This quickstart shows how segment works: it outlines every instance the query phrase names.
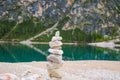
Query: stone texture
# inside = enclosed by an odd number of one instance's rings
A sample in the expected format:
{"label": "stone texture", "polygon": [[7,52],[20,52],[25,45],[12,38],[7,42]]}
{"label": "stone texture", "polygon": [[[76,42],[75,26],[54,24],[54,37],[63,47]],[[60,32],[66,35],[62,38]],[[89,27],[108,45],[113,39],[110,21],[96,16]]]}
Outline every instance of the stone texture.
{"label": "stone texture", "polygon": [[60,41],[55,41],[53,42],[49,42],[49,45],[51,48],[55,46],[61,46],[62,44],[62,42]]}
{"label": "stone texture", "polygon": [[[85,0],[0,0],[0,20],[12,20],[17,21],[22,20],[17,16],[21,16],[23,20],[24,19],[29,17],[29,18],[33,17],[42,20],[46,24],[48,25],[52,23],[50,22],[56,22],[61,20],[64,19],[65,16],[71,19],[63,21],[67,24],[63,27],[62,25],[61,27],[66,30],[71,29],[74,27],[82,26],[79,28],[89,34],[92,33],[94,33],[97,28],[98,32],[98,33],[102,33],[104,35],[109,35],[111,32],[111,28],[108,28],[102,29],[102,24],[112,22],[115,26],[111,26],[113,27],[118,27],[119,29],[119,22],[120,20],[118,12],[119,6],[116,5],[118,4],[116,3],[120,3],[120,0],[117,0],[119,2],[115,2],[117,1],[115,0],[96,0],[89,0],[91,1]],[[110,26],[112,25],[107,25],[107,27],[112,27]],[[113,8],[113,10],[109,9],[112,8]],[[107,16],[106,17],[106,18],[103,17]],[[87,20],[86,18],[87,16]]]}
{"label": "stone texture", "polygon": [[61,55],[63,54],[63,51],[62,50],[52,49],[47,50],[51,53]]}
{"label": "stone texture", "polygon": [[48,56],[47,59],[49,61],[60,64],[62,63],[62,56],[57,56],[52,54]]}
{"label": "stone texture", "polygon": [[15,74],[9,73],[3,73],[5,74],[0,74],[0,80],[20,80]]}
{"label": "stone texture", "polygon": [[62,47],[62,41],[61,43],[62,37],[60,37],[60,33],[58,30],[55,35],[55,37],[54,35],[49,43],[50,49],[48,50],[51,54],[48,56],[47,57],[48,62],[49,61],[47,65],[48,72],[50,77],[58,78],[62,78],[61,74],[59,68],[60,70],[60,68],[63,64],[62,57],[63,51],[60,49],[62,49],[61,45]]}
{"label": "stone texture", "polygon": [[52,41],[61,40],[62,40],[62,37],[58,37],[54,36],[56,37],[52,37]]}
{"label": "stone texture", "polygon": [[47,64],[47,68],[50,69],[60,69],[58,68],[62,67],[63,63],[59,64],[58,63],[48,62]]}
{"label": "stone texture", "polygon": [[63,48],[60,46],[55,46],[50,49],[56,49],[61,50]]}
{"label": "stone texture", "polygon": [[51,69],[53,70],[49,69],[48,70],[49,74],[50,72],[49,76],[52,77],[58,78],[62,78],[61,74],[59,73],[59,69]]}

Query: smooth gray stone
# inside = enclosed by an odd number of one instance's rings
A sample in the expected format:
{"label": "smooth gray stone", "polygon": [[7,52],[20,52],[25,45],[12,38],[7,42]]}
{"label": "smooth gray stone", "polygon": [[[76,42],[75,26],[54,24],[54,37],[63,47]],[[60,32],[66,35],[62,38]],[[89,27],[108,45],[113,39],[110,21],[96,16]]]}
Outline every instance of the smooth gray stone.
{"label": "smooth gray stone", "polygon": [[49,45],[51,48],[55,46],[61,46],[62,44],[62,42],[60,41],[56,41],[52,42],[53,41],[49,42]]}
{"label": "smooth gray stone", "polygon": [[47,65],[47,69],[59,69],[61,66],[62,68],[63,62],[61,64],[50,62],[48,62]]}
{"label": "smooth gray stone", "polygon": [[62,39],[62,37],[58,37],[54,36],[54,38],[53,36],[51,41],[61,41]]}
{"label": "smooth gray stone", "polygon": [[62,62],[62,56],[58,56],[51,54],[48,56],[47,55],[47,60],[55,63],[61,64]]}
{"label": "smooth gray stone", "polygon": [[51,49],[51,47],[48,51],[53,54],[63,55],[61,54],[63,54],[63,50]]}

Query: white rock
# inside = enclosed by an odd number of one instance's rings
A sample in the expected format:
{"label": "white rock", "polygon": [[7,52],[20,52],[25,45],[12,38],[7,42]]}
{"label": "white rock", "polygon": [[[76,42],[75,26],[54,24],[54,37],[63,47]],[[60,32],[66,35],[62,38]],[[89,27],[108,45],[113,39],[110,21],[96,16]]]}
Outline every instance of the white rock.
{"label": "white rock", "polygon": [[15,74],[9,73],[3,73],[5,74],[0,74],[0,80],[20,80]]}
{"label": "white rock", "polygon": [[55,41],[53,42],[49,42],[49,45],[51,48],[55,46],[61,46],[62,44],[62,42],[60,41]]}
{"label": "white rock", "polygon": [[61,50],[63,48],[60,46],[55,46],[51,48],[54,49]]}
{"label": "white rock", "polygon": [[53,54],[63,55],[61,54],[63,54],[63,50],[51,49],[51,47],[48,51]]}
{"label": "white rock", "polygon": [[58,68],[62,67],[63,63],[59,64],[58,63],[48,62],[47,65],[47,69],[60,69]]}
{"label": "white rock", "polygon": [[52,37],[52,41],[58,41],[62,40],[62,37],[58,37],[54,36]]}
{"label": "white rock", "polygon": [[39,79],[39,75],[38,74],[34,74],[34,75],[22,78],[21,80],[37,80],[38,77]]}
{"label": "white rock", "polygon": [[48,61],[60,64],[62,63],[62,56],[57,56],[50,54],[51,55],[47,56],[47,59]]}
{"label": "white rock", "polygon": [[48,70],[50,77],[61,78],[62,78],[62,76],[59,69],[48,69]]}
{"label": "white rock", "polygon": [[62,41],[61,43],[62,37],[60,37],[60,33],[58,30],[55,35],[54,37],[53,35],[51,42],[49,42],[50,49],[48,51],[51,53],[53,53],[48,56],[47,55],[47,59],[49,62],[47,65],[47,69],[50,77],[58,78],[55,80],[58,80],[59,77],[61,80],[62,77],[59,68],[60,70],[60,68],[63,64],[62,57],[63,51],[60,49],[62,49],[61,45],[62,47]]}
{"label": "white rock", "polygon": [[56,37],[59,37],[60,33],[58,30],[55,34]]}
{"label": "white rock", "polygon": [[31,72],[31,70],[26,70],[22,75],[22,76],[26,76],[30,74]]}

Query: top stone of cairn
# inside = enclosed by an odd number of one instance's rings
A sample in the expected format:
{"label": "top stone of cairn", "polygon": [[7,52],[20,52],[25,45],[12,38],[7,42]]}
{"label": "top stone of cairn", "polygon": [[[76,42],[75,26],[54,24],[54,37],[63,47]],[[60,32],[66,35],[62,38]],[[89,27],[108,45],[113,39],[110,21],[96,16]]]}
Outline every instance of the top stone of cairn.
{"label": "top stone of cairn", "polygon": [[55,37],[59,37],[60,36],[60,32],[58,30],[55,35]]}
{"label": "top stone of cairn", "polygon": [[58,41],[62,40],[62,37],[60,37],[60,32],[58,31],[54,34],[56,35],[52,37],[52,41]]}

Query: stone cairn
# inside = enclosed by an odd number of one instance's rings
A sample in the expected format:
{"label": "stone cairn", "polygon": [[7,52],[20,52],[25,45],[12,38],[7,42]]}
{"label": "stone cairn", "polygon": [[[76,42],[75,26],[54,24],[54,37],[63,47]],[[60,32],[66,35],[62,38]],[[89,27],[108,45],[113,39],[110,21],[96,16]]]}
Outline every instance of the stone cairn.
{"label": "stone cairn", "polygon": [[62,41],[61,43],[62,37],[60,37],[60,34],[58,30],[55,35],[56,36],[53,36],[51,41],[49,43],[50,49],[48,50],[51,54],[48,56],[47,57],[48,62],[47,66],[48,72],[50,77],[57,78],[62,78],[62,76],[60,72],[60,67],[61,67],[63,63],[62,58],[63,51],[60,49],[62,49],[61,45],[62,47]]}

